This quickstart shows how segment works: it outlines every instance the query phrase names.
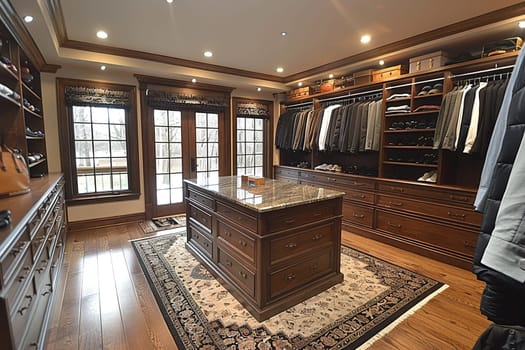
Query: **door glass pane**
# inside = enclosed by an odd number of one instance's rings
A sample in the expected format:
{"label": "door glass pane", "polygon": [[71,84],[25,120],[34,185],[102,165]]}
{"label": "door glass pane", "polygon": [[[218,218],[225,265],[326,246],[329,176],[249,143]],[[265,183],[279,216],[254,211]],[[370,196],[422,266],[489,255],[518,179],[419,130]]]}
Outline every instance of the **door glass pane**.
{"label": "door glass pane", "polygon": [[196,135],[197,177],[218,176],[219,164],[219,141],[218,118],[218,114],[212,113],[195,113],[196,131]]}
{"label": "door glass pane", "polygon": [[159,110],[154,110],[155,145],[156,167],[156,199],[157,205],[167,205],[182,202],[182,187],[183,183],[182,178],[182,148],[181,111]]}

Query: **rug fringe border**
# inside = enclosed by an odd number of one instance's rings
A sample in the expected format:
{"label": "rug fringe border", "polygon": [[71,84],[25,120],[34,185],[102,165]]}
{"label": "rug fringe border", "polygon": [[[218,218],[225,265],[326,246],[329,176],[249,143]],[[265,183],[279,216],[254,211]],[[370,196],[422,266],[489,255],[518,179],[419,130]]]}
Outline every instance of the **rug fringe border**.
{"label": "rug fringe border", "polygon": [[379,340],[394,329],[398,325],[424,306],[432,299],[441,293],[449,287],[447,284],[443,284],[440,288],[435,291],[427,296],[415,305],[400,316],[393,322],[389,325],[384,328],[355,350],[365,350],[370,348],[375,342]]}

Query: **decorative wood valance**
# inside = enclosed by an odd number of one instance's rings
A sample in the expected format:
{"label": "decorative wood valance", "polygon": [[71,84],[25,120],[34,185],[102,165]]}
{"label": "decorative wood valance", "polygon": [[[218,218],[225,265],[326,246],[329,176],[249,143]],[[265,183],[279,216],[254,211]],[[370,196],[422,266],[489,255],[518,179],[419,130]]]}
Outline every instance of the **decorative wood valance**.
{"label": "decorative wood valance", "polygon": [[239,102],[236,106],[235,112],[237,117],[265,118],[270,118],[270,113],[268,105],[266,104],[254,102]]}
{"label": "decorative wood valance", "polygon": [[146,97],[147,105],[153,108],[164,109],[177,110],[177,109],[206,111],[211,112],[220,112],[229,107],[229,99],[219,96],[208,96],[178,93],[148,89],[146,91]]}
{"label": "decorative wood valance", "polygon": [[66,86],[64,96],[66,105],[70,106],[74,105],[93,106],[113,106],[125,108],[129,108],[131,104],[131,92],[124,90],[118,90],[106,88],[99,88],[80,86]]}

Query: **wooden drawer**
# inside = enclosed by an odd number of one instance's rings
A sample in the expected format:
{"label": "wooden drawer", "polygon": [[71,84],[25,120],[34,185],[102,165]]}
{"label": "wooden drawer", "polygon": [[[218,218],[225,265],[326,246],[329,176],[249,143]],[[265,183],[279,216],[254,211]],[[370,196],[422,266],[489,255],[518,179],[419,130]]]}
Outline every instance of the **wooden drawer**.
{"label": "wooden drawer", "polygon": [[348,200],[361,202],[371,204],[375,203],[374,202],[374,193],[372,192],[368,192],[355,190],[351,189],[352,190],[347,190],[344,197],[343,198]]}
{"label": "wooden drawer", "polygon": [[482,215],[472,210],[422,201],[413,200],[402,197],[396,197],[385,195],[377,195],[377,205],[383,207],[406,211],[419,214],[427,215],[446,220],[479,226],[481,223]]}
{"label": "wooden drawer", "polygon": [[190,189],[188,195],[190,200],[202,206],[211,210],[214,210],[214,200],[211,198],[207,196],[192,189]]}
{"label": "wooden drawer", "polygon": [[3,288],[7,284],[8,284],[12,276],[15,271],[19,261],[27,250],[30,245],[29,232],[27,228],[23,230],[22,229],[22,233],[12,246],[7,252],[4,256],[0,257],[0,287]]}
{"label": "wooden drawer", "polygon": [[211,230],[212,218],[211,214],[208,213],[188,203],[190,215],[190,220],[193,220],[199,223],[209,230]]}
{"label": "wooden drawer", "polygon": [[62,259],[64,251],[65,235],[65,228],[63,223],[60,231],[57,235],[56,242],[51,260],[51,267],[50,271],[51,279],[53,287],[56,287],[56,280],[58,273],[60,270],[60,264],[62,263]]}
{"label": "wooden drawer", "polygon": [[209,235],[201,231],[194,226],[195,225],[190,224],[190,235],[189,240],[193,241],[194,242],[201,248],[200,250],[204,252],[208,257],[212,257],[213,246],[211,238]]}
{"label": "wooden drawer", "polygon": [[363,179],[355,177],[333,173],[325,173],[310,171],[301,171],[300,176],[300,180],[304,180],[317,185],[321,186],[324,184],[336,187],[344,191],[350,188],[361,190],[373,190],[375,186],[374,180]]}
{"label": "wooden drawer", "polygon": [[425,243],[443,249],[452,251],[472,257],[473,255],[479,232],[475,231],[465,230],[452,226],[430,222],[380,210],[376,210],[376,229],[383,231],[412,240]]}
{"label": "wooden drawer", "polygon": [[473,193],[462,192],[422,185],[394,184],[379,183],[378,186],[378,190],[382,192],[401,194],[421,197],[429,199],[435,199],[447,202],[456,202],[456,203],[468,206],[472,206],[476,195]]}
{"label": "wooden drawer", "polygon": [[357,205],[344,202],[343,205],[343,220],[362,225],[368,227],[372,228],[373,224],[373,209],[371,208],[364,207]]}
{"label": "wooden drawer", "polygon": [[317,203],[310,204],[298,207],[293,207],[269,212],[265,215],[264,224],[267,228],[263,232],[267,233],[289,229],[326,219],[339,215],[336,205],[337,201],[331,200],[333,201],[327,201],[321,204]]}
{"label": "wooden drawer", "polygon": [[329,244],[334,241],[334,234],[340,234],[335,231],[332,223],[328,223],[318,227],[302,230],[297,233],[287,235],[284,237],[272,238],[270,242],[270,264],[274,265],[282,261],[289,259],[293,259],[300,255],[318,248],[326,244]]}
{"label": "wooden drawer", "polygon": [[6,289],[5,296],[6,302],[9,309],[12,309],[16,303],[18,298],[22,295],[22,289],[29,277],[30,272],[33,265],[30,250],[27,249],[23,255],[21,261],[17,264],[17,268],[14,274],[14,278],[12,280],[10,284]]}
{"label": "wooden drawer", "polygon": [[248,230],[256,232],[257,230],[257,221],[256,217],[251,216],[236,209],[226,204],[221,202],[217,202],[217,213],[225,218],[226,218],[235,223],[248,229]]}
{"label": "wooden drawer", "polygon": [[275,171],[275,176],[280,178],[281,177],[285,177],[297,179],[299,175],[299,171],[295,169],[280,168],[276,168]]}
{"label": "wooden drawer", "polygon": [[44,285],[50,286],[50,266],[51,266],[50,262],[50,258],[47,257],[47,254],[43,253],[38,261],[34,263],[35,267],[34,274],[35,285],[37,289]]}
{"label": "wooden drawer", "polygon": [[226,273],[229,276],[237,283],[235,284],[252,297],[254,297],[255,285],[255,274],[246,268],[239,262],[223,250],[218,249],[218,261],[219,265]]}
{"label": "wooden drawer", "polygon": [[30,316],[38,300],[37,299],[38,294],[35,289],[34,285],[34,281],[31,279],[24,290],[21,294],[21,297],[17,304],[11,311],[11,319],[12,333],[14,337],[15,348],[20,348],[22,337],[25,331],[29,326],[30,320]]}
{"label": "wooden drawer", "polygon": [[316,279],[318,276],[329,273],[332,269],[332,249],[326,249],[321,251],[313,252],[308,260],[295,260],[295,264],[289,266],[281,270],[273,272],[270,277],[270,297],[273,298]]}
{"label": "wooden drawer", "polygon": [[52,291],[50,287],[46,287],[45,289],[39,291],[38,304],[34,313],[31,319],[31,324],[26,335],[24,339],[24,343],[23,348],[28,349],[37,349],[45,347],[44,344],[39,343],[40,339],[42,339],[42,332],[47,332],[42,327],[51,295]]}
{"label": "wooden drawer", "polygon": [[234,250],[238,254],[243,257],[249,262],[254,265],[255,261],[255,240],[247,235],[241,232],[229,225],[220,221],[217,222],[218,233],[219,247],[226,245],[231,249],[229,250]]}

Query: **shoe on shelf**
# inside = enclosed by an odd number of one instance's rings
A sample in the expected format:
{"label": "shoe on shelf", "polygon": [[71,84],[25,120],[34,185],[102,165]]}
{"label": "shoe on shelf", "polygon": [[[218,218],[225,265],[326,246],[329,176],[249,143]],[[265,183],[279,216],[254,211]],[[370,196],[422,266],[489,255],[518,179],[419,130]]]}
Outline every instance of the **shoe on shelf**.
{"label": "shoe on shelf", "polygon": [[336,163],[333,167],[333,171],[338,172],[342,172],[342,166],[341,166],[337,164]]}
{"label": "shoe on shelf", "polygon": [[321,164],[315,167],[314,169],[317,170],[327,170],[328,166],[328,164],[324,163],[322,164]]}
{"label": "shoe on shelf", "polygon": [[428,171],[430,172],[425,172],[422,176],[417,179],[417,181],[422,182],[427,182],[427,179],[431,178],[437,172],[433,171]]}
{"label": "shoe on shelf", "polygon": [[437,173],[435,170],[432,175],[425,180],[425,182],[432,183],[436,183],[437,181]]}

